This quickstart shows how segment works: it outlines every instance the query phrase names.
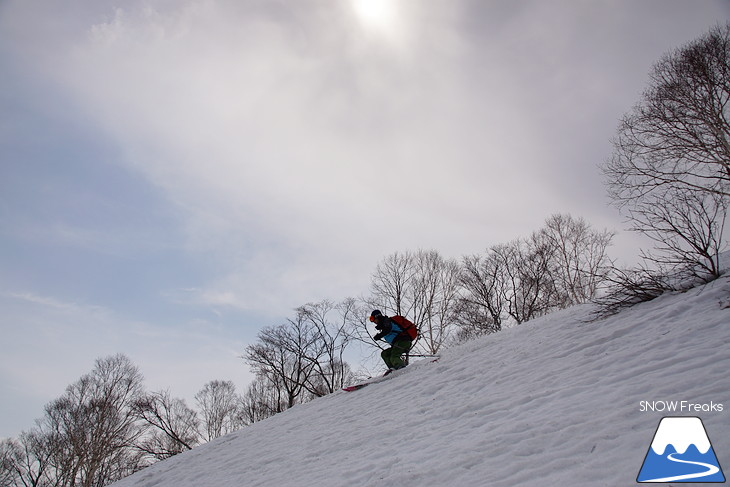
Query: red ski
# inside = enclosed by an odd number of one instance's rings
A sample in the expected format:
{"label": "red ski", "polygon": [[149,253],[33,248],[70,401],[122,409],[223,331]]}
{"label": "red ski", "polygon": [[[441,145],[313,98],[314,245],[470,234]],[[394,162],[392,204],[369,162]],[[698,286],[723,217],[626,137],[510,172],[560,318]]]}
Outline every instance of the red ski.
{"label": "red ski", "polygon": [[[397,375],[408,367],[404,367],[401,369],[392,371],[392,373],[386,373],[384,376],[373,378],[361,383],[341,388],[343,391],[350,392],[358,390],[371,384],[378,383],[393,377]],[[436,357],[429,361],[432,363],[438,361],[440,357]]]}

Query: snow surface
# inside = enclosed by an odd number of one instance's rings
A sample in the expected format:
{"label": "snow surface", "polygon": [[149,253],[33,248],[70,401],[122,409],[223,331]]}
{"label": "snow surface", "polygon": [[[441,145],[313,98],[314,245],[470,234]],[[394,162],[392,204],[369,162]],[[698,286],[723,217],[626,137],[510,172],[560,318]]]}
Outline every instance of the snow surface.
{"label": "snow surface", "polygon": [[[593,309],[589,304],[562,311],[445,351],[439,362],[413,364],[395,377],[353,392],[339,392],[300,406],[152,466],[117,483],[114,487],[385,486],[626,486],[633,485],[662,416],[701,416],[721,465],[730,466],[730,276],[726,277],[684,293],[666,295],[601,321],[587,322]],[[723,404],[723,411],[642,411],[641,401],[684,401],[697,404]]]}

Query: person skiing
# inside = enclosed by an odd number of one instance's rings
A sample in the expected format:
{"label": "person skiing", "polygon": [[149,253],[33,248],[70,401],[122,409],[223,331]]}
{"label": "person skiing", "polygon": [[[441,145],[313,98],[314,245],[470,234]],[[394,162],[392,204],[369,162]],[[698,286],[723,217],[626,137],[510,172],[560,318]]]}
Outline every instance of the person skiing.
{"label": "person skiing", "polygon": [[382,314],[380,310],[373,310],[369,319],[375,324],[375,328],[379,331],[373,338],[375,341],[384,340],[392,346],[382,351],[381,356],[388,369],[384,375],[387,375],[393,371],[404,367],[408,364],[402,359],[402,355],[408,352],[412,345],[412,337],[403,327],[390,318]]}

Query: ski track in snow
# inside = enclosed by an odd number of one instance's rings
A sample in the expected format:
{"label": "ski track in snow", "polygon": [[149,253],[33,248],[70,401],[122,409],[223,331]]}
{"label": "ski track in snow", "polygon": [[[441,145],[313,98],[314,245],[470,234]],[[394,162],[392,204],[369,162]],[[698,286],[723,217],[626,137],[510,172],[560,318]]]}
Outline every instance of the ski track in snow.
{"label": "ski track in snow", "polygon": [[340,486],[400,486],[439,487],[448,485],[506,487],[535,485],[556,486],[633,486],[659,419],[668,413],[638,411],[640,401],[685,400],[697,403],[723,403],[724,412],[683,414],[702,416],[722,466],[730,454],[730,347],[730,309],[721,307],[730,295],[730,276],[725,277],[685,293],[666,295],[603,320],[588,323],[593,307],[585,305],[567,309],[445,351],[438,363],[416,362],[397,376],[354,392],[338,392],[302,405],[146,469],[115,484],[115,487]]}

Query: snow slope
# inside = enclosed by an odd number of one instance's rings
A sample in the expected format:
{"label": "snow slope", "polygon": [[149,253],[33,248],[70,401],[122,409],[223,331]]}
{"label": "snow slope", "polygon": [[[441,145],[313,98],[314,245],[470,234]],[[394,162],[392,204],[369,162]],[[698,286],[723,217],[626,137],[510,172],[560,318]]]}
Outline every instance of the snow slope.
{"label": "snow slope", "polygon": [[[721,466],[730,470],[730,275],[726,277],[684,293],[666,295],[601,321],[586,322],[593,308],[586,305],[562,311],[449,350],[435,363],[417,363],[392,378],[354,392],[339,392],[300,406],[153,466],[119,482],[114,487],[335,486],[612,486],[636,485],[635,480],[662,416],[701,416]],[[642,400],[663,408],[663,401],[699,405],[672,412],[648,411]]]}

